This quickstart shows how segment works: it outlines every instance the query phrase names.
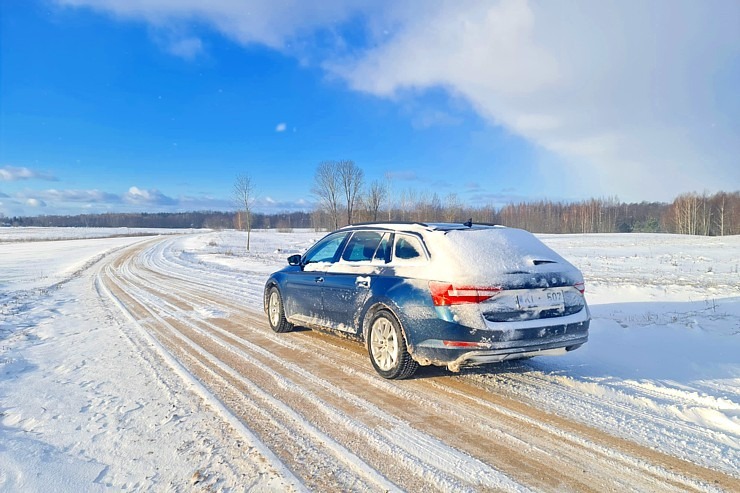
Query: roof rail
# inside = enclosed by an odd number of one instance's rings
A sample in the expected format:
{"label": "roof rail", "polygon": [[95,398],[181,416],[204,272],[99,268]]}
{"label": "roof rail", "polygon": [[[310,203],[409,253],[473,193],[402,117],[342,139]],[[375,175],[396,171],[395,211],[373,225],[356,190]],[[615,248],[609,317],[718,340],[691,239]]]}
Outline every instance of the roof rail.
{"label": "roof rail", "polygon": [[429,223],[401,221],[375,221],[358,223],[345,226],[339,229],[347,229],[367,227],[376,227],[382,229],[390,229],[402,227],[421,228],[430,231],[442,231],[446,232],[462,228],[471,229],[492,228],[490,227],[500,228],[504,226],[486,223],[474,223],[470,224],[460,223]]}
{"label": "roof rail", "polygon": [[429,227],[429,225],[425,223],[414,221],[372,221],[370,222],[354,223],[344,227],[364,226],[373,225],[418,225],[424,227]]}

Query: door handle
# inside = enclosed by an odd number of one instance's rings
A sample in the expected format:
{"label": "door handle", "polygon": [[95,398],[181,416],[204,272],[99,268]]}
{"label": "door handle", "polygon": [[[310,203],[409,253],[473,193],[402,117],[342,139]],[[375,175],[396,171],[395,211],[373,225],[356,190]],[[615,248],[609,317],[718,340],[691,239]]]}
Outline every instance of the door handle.
{"label": "door handle", "polygon": [[322,277],[316,277],[315,280],[316,283],[322,283],[324,282],[324,278]]}
{"label": "door handle", "polygon": [[359,276],[361,277],[357,277],[355,282],[356,286],[365,288],[369,288],[370,284],[370,277],[365,277]]}

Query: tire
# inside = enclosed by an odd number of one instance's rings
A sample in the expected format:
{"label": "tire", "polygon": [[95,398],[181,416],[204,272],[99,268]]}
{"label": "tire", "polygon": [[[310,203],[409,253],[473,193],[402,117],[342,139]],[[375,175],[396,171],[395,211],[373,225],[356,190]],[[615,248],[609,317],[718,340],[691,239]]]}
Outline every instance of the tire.
{"label": "tire", "polygon": [[368,350],[371,362],[378,374],[387,379],[404,379],[413,375],[418,368],[418,363],[411,358],[400,324],[395,316],[389,310],[380,310],[373,315],[368,328]]}
{"label": "tire", "polygon": [[284,307],[281,294],[276,286],[272,286],[269,290],[267,296],[267,313],[269,325],[275,333],[283,333],[291,331],[294,326],[285,319]]}

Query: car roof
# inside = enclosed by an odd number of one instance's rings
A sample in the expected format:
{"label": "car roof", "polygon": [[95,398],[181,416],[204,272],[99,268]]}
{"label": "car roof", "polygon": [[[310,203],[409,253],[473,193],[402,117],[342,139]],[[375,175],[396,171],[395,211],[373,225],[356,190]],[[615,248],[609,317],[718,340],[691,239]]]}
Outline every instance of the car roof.
{"label": "car roof", "polygon": [[359,223],[343,227],[339,230],[355,230],[378,229],[397,231],[419,232],[440,231],[446,232],[456,230],[475,230],[501,228],[505,228],[505,226],[471,222],[463,223],[433,223],[411,222],[401,222],[397,221],[385,222],[373,222]]}

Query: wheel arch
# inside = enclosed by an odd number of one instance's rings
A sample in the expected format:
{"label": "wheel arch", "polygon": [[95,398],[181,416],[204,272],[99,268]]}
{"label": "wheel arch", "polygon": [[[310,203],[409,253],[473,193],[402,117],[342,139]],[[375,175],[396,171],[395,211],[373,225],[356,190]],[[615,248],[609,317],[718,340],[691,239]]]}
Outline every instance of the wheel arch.
{"label": "wheel arch", "polygon": [[[279,282],[273,276],[266,281],[265,287],[263,293],[263,309],[267,314],[268,308],[268,299],[270,290],[274,287],[280,290]],[[282,292],[281,295],[282,297]]]}

